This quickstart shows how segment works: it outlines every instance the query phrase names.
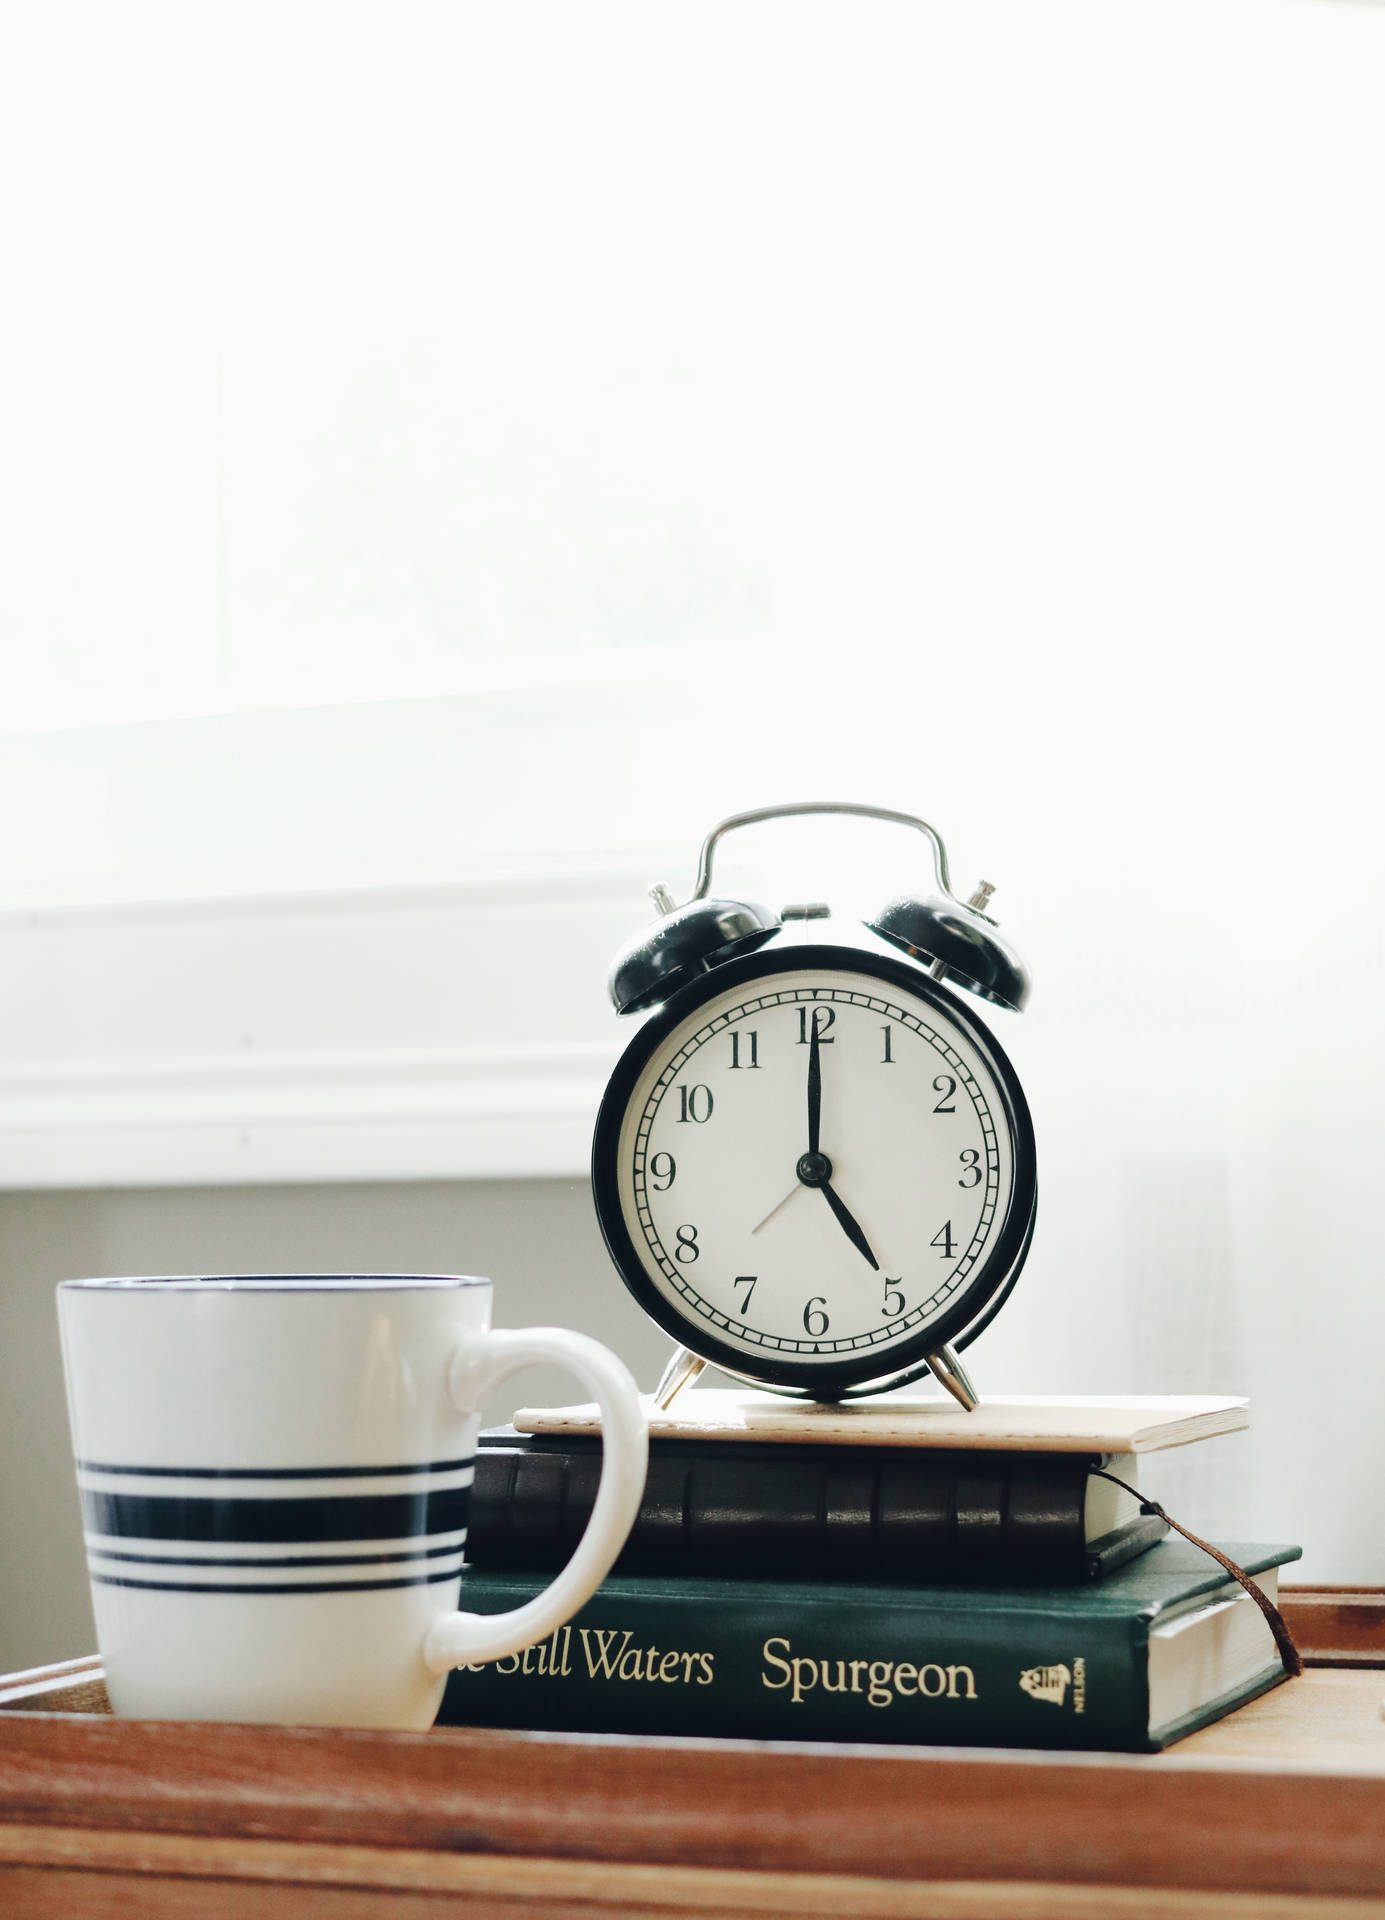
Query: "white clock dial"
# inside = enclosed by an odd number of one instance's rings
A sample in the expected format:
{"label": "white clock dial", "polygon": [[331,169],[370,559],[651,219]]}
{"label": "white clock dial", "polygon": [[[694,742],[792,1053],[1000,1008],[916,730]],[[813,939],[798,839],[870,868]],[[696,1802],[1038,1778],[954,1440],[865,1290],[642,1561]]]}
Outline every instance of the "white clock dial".
{"label": "white clock dial", "polygon": [[[772,972],[706,999],[654,1047],[626,1102],[617,1151],[617,1189],[626,1231],[651,1285],[691,1328],[743,1355],[748,1372],[765,1361],[832,1368],[879,1353],[886,1372],[891,1348],[916,1340],[953,1308],[994,1248],[1007,1221],[1015,1175],[1005,1100],[982,1053],[934,1002],[862,971],[812,969]],[[817,1055],[817,1158],[811,1155],[813,1056]]]}

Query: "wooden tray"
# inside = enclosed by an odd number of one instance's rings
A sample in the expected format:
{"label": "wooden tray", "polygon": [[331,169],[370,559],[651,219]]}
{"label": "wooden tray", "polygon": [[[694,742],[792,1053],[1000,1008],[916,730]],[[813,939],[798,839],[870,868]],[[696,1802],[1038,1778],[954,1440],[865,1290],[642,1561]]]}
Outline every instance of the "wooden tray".
{"label": "wooden tray", "polygon": [[1283,1599],[1311,1670],[1160,1756],[1130,1756],[435,1730],[426,1736],[113,1720],[95,1659],[0,1680],[0,1911],[6,1919],[125,1920],[125,1916],[275,1920],[433,1920],[433,1916],[652,1916],[815,1915],[966,1917],[1141,1916],[1385,1916],[1385,1592],[1294,1588]]}

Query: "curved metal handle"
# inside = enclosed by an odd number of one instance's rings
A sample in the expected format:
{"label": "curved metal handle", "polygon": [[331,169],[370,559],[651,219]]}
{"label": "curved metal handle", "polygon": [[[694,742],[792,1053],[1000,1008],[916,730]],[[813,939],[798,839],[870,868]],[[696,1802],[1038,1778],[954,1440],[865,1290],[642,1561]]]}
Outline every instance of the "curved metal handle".
{"label": "curved metal handle", "polygon": [[714,850],[719,839],[733,830],[777,818],[817,814],[839,814],[870,818],[915,829],[923,834],[932,845],[936,878],[944,894],[955,900],[951,890],[946,850],[938,831],[921,818],[865,804],[812,801],[786,804],[734,814],[721,821],[705,839],[701,851],[697,884],[690,899],[706,898],[710,888]]}

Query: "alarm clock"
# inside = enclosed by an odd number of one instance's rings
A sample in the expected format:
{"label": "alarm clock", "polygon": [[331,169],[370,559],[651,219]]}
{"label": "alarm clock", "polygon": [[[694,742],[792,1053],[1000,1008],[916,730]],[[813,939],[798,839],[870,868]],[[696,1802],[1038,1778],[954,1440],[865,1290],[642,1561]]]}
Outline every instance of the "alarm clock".
{"label": "alarm clock", "polygon": [[[802,802],[739,813],[721,821],[703,842],[694,894],[679,906],[662,886],[650,889],[661,915],[614,960],[608,986],[619,1015],[641,1019],[600,1103],[592,1150],[593,1195],[604,1239],[623,1282],[651,1318],[679,1344],[654,1398],[663,1407],[709,1363],[756,1386],[822,1402],[878,1392],[933,1373],[968,1410],[978,1397],[958,1355],[991,1321],[1018,1278],[1033,1236],[1037,1190],[1033,1127],[1018,1077],[976,1003],[1019,1011],[1028,997],[1027,973],[985,909],[993,889],[984,881],[965,903],[952,894],[945,845],[935,828],[913,816],[855,803]],[[838,921],[822,902],[772,909],[713,894],[714,851],[730,831],[771,820],[810,814],[848,815],[915,830],[931,845],[934,890],[896,895],[865,923]]]}

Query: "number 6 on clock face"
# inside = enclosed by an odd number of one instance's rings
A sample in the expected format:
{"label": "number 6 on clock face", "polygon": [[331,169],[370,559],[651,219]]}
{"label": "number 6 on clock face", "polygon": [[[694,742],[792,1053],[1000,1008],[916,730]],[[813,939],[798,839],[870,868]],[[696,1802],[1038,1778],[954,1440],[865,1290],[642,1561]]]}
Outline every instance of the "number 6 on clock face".
{"label": "number 6 on clock face", "polygon": [[1035,1205],[1034,1137],[1014,1070],[988,1031],[952,993],[909,964],[871,948],[802,943],[732,959],[684,987],[650,1015],[623,1057],[603,1101],[593,1148],[593,1185],[603,1233],[625,1281],[657,1323],[703,1358],[760,1382],[826,1397],[908,1376],[945,1340],[963,1344],[998,1307],[1024,1258]]}

